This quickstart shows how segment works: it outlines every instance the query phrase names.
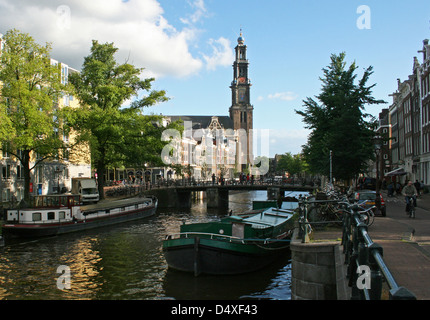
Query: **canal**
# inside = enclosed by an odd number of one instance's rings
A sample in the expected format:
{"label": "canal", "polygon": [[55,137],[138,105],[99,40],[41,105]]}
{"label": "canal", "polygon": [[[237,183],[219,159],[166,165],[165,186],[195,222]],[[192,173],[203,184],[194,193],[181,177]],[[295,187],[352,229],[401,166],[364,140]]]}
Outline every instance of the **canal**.
{"label": "canal", "polygon": [[[253,200],[266,200],[267,191],[230,192],[230,201],[228,210],[207,210],[203,199],[195,199],[191,208],[187,210],[176,210],[159,208],[156,216],[140,221],[50,238],[12,243],[0,248],[0,299],[27,299],[38,300],[87,299],[93,300],[122,299],[133,300],[137,299],[154,300],[172,299],[189,300],[227,300],[250,299],[290,300],[291,264],[288,255],[271,266],[257,272],[236,276],[210,276],[204,275],[197,277],[190,274],[169,270],[162,252],[162,242],[166,234],[178,232],[180,224],[214,220],[230,211],[242,212],[251,208]],[[65,275],[63,270],[70,270],[70,289],[58,289],[67,282],[61,281]],[[291,192],[288,196],[299,195]]]}

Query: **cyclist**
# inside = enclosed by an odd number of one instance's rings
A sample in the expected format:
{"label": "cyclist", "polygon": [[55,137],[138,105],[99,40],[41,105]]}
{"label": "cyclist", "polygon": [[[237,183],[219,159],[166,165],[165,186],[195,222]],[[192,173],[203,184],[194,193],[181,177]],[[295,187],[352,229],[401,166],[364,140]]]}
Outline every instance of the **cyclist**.
{"label": "cyclist", "polygon": [[414,202],[414,206],[416,207],[416,198],[418,194],[416,189],[412,182],[413,181],[408,181],[407,185],[403,188],[402,193],[405,197],[406,203],[406,211],[408,214],[409,210],[410,199],[412,196],[412,198]]}

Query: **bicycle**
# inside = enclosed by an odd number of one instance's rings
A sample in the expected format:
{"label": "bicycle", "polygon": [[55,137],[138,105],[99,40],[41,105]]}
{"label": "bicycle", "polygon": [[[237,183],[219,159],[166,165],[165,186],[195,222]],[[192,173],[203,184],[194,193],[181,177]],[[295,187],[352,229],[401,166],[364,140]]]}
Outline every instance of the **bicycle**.
{"label": "bicycle", "polygon": [[362,217],[362,223],[363,221],[366,225],[370,226],[373,224],[375,217],[374,210],[372,210],[376,208],[376,206],[371,207],[367,209],[363,206],[365,206],[367,201],[366,200],[360,203],[356,203],[362,208],[366,210],[363,211],[360,211],[360,213]]}
{"label": "bicycle", "polygon": [[368,208],[362,207],[365,205],[366,201],[360,203],[352,204],[350,202],[346,201],[342,201],[337,204],[342,205],[346,207],[348,209],[340,209],[343,211],[347,211],[355,205],[364,210],[359,210],[355,209],[360,215],[360,221],[364,223],[368,226],[370,226],[373,224],[375,216],[374,214],[374,210],[377,206],[373,206]]}
{"label": "bicycle", "polygon": [[[406,202],[407,206],[407,210],[406,211],[410,218],[415,218],[415,198],[412,196],[407,196],[407,200]],[[409,205],[408,203],[409,201]]]}

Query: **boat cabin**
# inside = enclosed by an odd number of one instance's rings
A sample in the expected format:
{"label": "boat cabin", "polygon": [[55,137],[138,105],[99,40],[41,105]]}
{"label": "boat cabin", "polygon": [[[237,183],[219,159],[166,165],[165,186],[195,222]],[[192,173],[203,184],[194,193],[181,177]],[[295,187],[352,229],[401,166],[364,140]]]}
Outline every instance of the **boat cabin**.
{"label": "boat cabin", "polygon": [[12,223],[38,224],[45,223],[58,223],[72,221],[74,216],[80,212],[80,195],[50,195],[46,196],[37,196],[31,198],[31,208],[8,210],[6,218],[7,222]]}

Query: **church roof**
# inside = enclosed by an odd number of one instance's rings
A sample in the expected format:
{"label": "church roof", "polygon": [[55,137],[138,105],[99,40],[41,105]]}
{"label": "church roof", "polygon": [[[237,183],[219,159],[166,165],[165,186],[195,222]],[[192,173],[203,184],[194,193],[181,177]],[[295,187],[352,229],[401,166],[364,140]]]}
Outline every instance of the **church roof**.
{"label": "church roof", "polygon": [[[193,130],[210,128],[209,127],[211,123],[214,117],[214,116],[187,116],[181,115],[179,116],[165,116],[165,117],[170,119],[172,122],[180,120],[184,121],[191,121]],[[232,119],[228,116],[215,116],[222,127],[224,128],[222,129],[234,129],[234,125]]]}

